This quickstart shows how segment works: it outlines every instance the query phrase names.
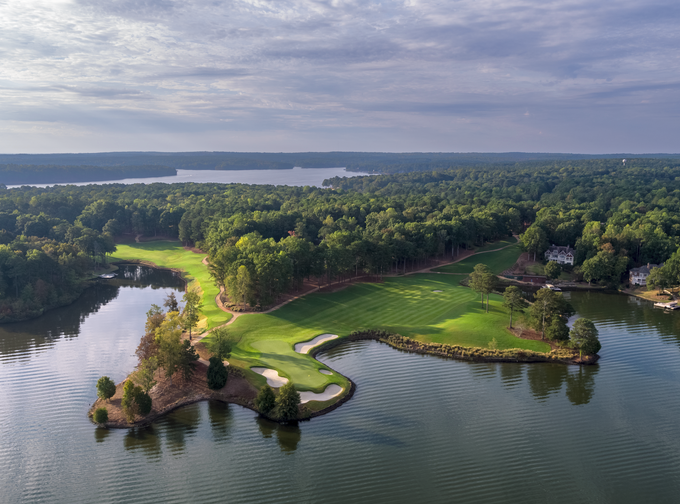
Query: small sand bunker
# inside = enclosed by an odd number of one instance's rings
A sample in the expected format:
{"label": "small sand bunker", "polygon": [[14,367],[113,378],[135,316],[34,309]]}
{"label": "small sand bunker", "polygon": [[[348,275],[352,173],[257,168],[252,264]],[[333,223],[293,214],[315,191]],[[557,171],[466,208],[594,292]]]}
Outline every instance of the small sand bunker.
{"label": "small sand bunker", "polygon": [[319,372],[325,375],[332,375],[333,373],[329,370],[324,369],[320,369]]}
{"label": "small sand bunker", "polygon": [[294,348],[296,352],[303,354],[307,354],[312,348],[321,344],[327,341],[338,338],[338,335],[330,334],[322,334],[309,341],[295,344]]}
{"label": "small sand bunker", "polygon": [[266,377],[268,385],[275,388],[278,388],[287,383],[288,379],[279,375],[277,371],[275,370],[262,367],[252,367],[251,370]]}
{"label": "small sand bunker", "polygon": [[436,293],[441,293],[444,291],[442,290],[434,290],[431,292]]}
{"label": "small sand bunker", "polygon": [[301,399],[301,403],[303,404],[313,400],[320,401],[325,401],[337,396],[343,391],[343,388],[336,384],[331,384],[326,387],[323,393],[316,393],[307,391],[303,392],[299,392]]}

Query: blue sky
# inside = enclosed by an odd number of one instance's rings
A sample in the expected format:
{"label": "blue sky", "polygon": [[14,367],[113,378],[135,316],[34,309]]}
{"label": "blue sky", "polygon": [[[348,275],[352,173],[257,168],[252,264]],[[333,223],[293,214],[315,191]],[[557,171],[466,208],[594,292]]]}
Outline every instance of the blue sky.
{"label": "blue sky", "polygon": [[86,152],[132,150],[322,151],[326,150],[488,152],[514,151],[602,153],[613,152],[680,152],[680,5],[677,1],[487,0],[324,1],[300,0],[0,0],[0,152]]}

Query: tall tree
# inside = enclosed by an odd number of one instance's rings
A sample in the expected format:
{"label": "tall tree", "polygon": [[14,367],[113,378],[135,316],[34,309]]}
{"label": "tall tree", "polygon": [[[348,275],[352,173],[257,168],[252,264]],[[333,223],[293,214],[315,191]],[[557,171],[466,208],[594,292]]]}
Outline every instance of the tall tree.
{"label": "tall tree", "polygon": [[581,358],[583,353],[590,354],[595,354],[602,348],[598,337],[599,333],[593,322],[588,319],[582,318],[575,321],[570,332],[570,339],[575,348],[579,348],[579,355]]}
{"label": "tall tree", "polygon": [[546,288],[541,288],[534,295],[535,300],[530,309],[530,314],[534,328],[541,331],[543,339],[545,336],[545,330],[551,323],[554,317],[563,317],[568,318],[574,311],[570,304],[566,301],[562,295]]}
{"label": "tall tree", "polygon": [[189,340],[192,341],[192,329],[197,325],[201,311],[201,298],[195,291],[187,291],[182,299],[185,304],[182,315],[184,328],[189,330]]}
{"label": "tall tree", "polygon": [[512,324],[513,312],[516,311],[522,313],[528,305],[527,301],[524,298],[521,290],[516,286],[510,286],[505,289],[503,296],[504,300],[503,306],[510,310],[510,319],[509,328],[512,328]]}

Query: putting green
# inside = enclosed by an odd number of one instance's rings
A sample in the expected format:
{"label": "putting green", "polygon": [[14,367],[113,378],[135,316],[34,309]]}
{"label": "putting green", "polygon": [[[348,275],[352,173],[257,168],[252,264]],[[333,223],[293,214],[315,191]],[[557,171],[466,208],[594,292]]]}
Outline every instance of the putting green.
{"label": "putting green", "polygon": [[462,274],[467,274],[472,273],[474,266],[480,263],[486,264],[494,274],[499,274],[505,270],[511,268],[517,261],[521,253],[520,243],[516,243],[501,250],[493,252],[485,252],[477,253],[462,260],[456,263],[433,269],[432,271],[438,272]]}
{"label": "putting green", "polygon": [[[542,352],[550,352],[550,346],[544,342],[518,339],[505,330],[509,317],[500,296],[491,295],[490,313],[486,314],[476,293],[459,285],[457,277],[433,274],[421,274],[388,279],[383,284],[358,284],[336,293],[310,294],[267,314],[244,314],[228,327],[231,337],[238,341],[232,353],[230,363],[247,369],[258,366],[274,369],[294,383],[298,389],[321,392],[332,382],[344,387],[348,384],[339,374],[327,375],[318,372],[325,367],[310,356],[294,352],[294,344],[306,341],[325,333],[337,334],[342,338],[355,330],[368,329],[382,329],[427,342],[437,342],[472,347],[486,347],[494,337],[499,349],[522,348]],[[264,384],[264,376],[250,376],[257,383]]]}
{"label": "putting green", "polygon": [[109,261],[122,261],[139,260],[152,263],[160,267],[178,269],[183,271],[183,276],[188,282],[189,289],[195,289],[202,297],[203,307],[202,305],[203,314],[199,320],[198,331],[209,329],[223,324],[230,320],[232,315],[223,311],[216,305],[215,298],[219,292],[208,272],[208,268],[202,261],[206,254],[198,254],[184,248],[180,241],[153,241],[133,244],[117,244],[117,250]]}

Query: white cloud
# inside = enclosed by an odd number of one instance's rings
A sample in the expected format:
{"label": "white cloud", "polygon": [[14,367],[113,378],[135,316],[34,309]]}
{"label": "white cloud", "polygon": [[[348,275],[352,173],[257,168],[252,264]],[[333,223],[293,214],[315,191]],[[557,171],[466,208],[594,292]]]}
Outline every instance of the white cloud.
{"label": "white cloud", "polygon": [[[677,24],[680,7],[668,0],[654,3],[624,0],[597,4],[583,0],[547,1],[509,0],[409,1],[277,0],[75,0],[71,1],[6,0],[0,4],[0,126],[8,133],[0,137],[0,152],[41,151],[44,145],[62,145],[62,150],[92,150],[93,143],[103,150],[158,149],[265,150],[398,150],[599,150],[678,151],[675,141],[666,129],[678,117],[679,63]],[[636,126],[622,126],[622,117],[636,116]],[[605,132],[593,129],[599,124],[608,125]]]}

